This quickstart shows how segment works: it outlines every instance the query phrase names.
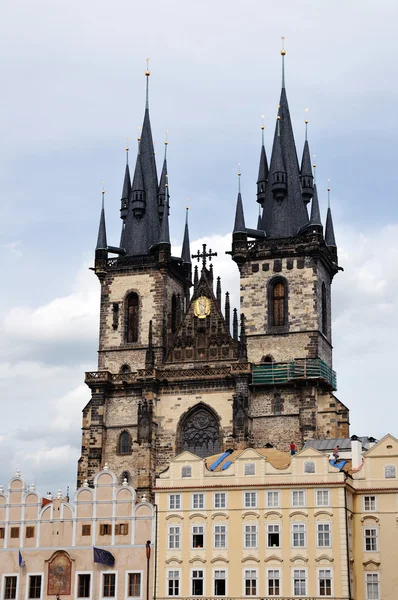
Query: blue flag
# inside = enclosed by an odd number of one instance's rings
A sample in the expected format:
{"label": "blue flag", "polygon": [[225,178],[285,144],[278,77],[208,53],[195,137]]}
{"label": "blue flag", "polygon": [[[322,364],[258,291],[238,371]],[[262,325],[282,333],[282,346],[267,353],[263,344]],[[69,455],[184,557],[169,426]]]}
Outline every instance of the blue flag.
{"label": "blue flag", "polygon": [[110,552],[106,550],[93,547],[94,558],[94,562],[102,564],[109,566],[114,566],[115,560],[114,556]]}
{"label": "blue flag", "polygon": [[19,550],[19,567],[23,567],[25,564],[23,560],[21,552]]}

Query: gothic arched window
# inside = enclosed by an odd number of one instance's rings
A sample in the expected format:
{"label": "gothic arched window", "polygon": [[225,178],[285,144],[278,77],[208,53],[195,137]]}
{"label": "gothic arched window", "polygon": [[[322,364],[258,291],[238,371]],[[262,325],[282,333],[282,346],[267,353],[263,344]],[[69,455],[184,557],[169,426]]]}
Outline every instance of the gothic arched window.
{"label": "gothic arched window", "polygon": [[285,280],[281,278],[278,278],[271,282],[269,289],[269,321],[271,327],[283,327],[287,325],[287,284]]}
{"label": "gothic arched window", "polygon": [[176,333],[177,327],[177,298],[175,294],[172,295],[171,310],[171,327],[172,333]]}
{"label": "gothic arched window", "polygon": [[326,287],[324,281],[322,284],[322,334],[327,335],[327,302]]}
{"label": "gothic arched window", "polygon": [[274,413],[276,414],[280,414],[281,412],[281,398],[279,394],[278,393],[275,397],[275,404]]}
{"label": "gothic arched window", "polygon": [[200,404],[190,410],[181,421],[179,435],[179,442],[177,450],[179,452],[187,450],[198,456],[203,458],[221,452],[221,447],[219,422],[216,414],[209,408]]}
{"label": "gothic arched window", "polygon": [[139,298],[137,294],[133,292],[127,297],[126,324],[126,341],[129,343],[138,341],[139,323]]}
{"label": "gothic arched window", "polygon": [[119,453],[122,454],[129,454],[131,451],[131,438],[130,434],[126,431],[125,431],[121,433],[119,440]]}

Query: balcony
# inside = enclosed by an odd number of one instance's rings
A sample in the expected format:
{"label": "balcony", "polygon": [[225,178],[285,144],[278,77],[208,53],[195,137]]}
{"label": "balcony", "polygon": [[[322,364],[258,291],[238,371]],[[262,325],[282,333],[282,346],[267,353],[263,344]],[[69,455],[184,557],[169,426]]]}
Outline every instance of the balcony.
{"label": "balcony", "polygon": [[274,385],[311,380],[317,380],[327,384],[331,390],[337,390],[337,383],[336,374],[325,362],[320,359],[298,359],[289,362],[273,363],[265,363],[258,365],[253,365],[252,370],[252,384],[256,386],[265,385]]}

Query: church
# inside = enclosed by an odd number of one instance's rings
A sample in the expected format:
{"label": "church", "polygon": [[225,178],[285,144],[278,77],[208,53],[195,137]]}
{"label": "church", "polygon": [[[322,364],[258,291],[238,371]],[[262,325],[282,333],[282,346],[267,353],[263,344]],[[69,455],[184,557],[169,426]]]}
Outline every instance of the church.
{"label": "church", "polygon": [[122,189],[120,215],[122,223],[119,246],[108,246],[104,204],[101,213],[93,270],[101,283],[98,370],[84,375],[92,397],[83,412],[81,457],[78,464],[78,487],[90,484],[106,463],[119,479],[151,497],[156,478],[179,453],[187,450],[200,457],[246,448],[274,447],[285,452],[293,442],[299,451],[309,439],[349,437],[349,410],[334,395],[337,385],[332,363],[331,282],[340,269],[330,206],[323,227],[307,138],[299,162],[286,93],[284,69],[285,53],[282,49],[282,85],[271,154],[268,158],[262,138],[256,197],[249,200],[260,204],[258,223],[250,229],[246,224],[240,190],[237,198],[235,215],[231,214],[232,238],[228,253],[236,265],[236,277],[240,277],[240,307],[231,311],[228,291],[223,296],[221,280],[213,271],[213,252],[204,245],[199,249],[190,247],[188,212],[180,257],[172,256],[169,231],[170,195],[166,152],[159,179],[157,171],[148,102],[149,69],[146,73],[146,105],[133,177],[127,161]]}

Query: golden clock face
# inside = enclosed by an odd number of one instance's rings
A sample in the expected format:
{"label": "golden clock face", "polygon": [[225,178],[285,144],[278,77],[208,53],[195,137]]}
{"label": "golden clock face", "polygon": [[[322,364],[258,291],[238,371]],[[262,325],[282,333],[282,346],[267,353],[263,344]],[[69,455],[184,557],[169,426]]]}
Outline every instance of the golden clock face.
{"label": "golden clock face", "polygon": [[197,298],[194,303],[194,315],[200,319],[206,318],[210,313],[210,299],[204,296],[200,296],[202,297]]}

